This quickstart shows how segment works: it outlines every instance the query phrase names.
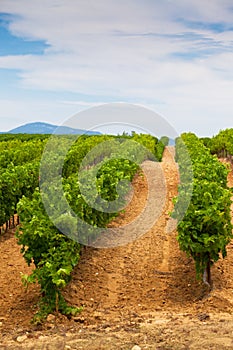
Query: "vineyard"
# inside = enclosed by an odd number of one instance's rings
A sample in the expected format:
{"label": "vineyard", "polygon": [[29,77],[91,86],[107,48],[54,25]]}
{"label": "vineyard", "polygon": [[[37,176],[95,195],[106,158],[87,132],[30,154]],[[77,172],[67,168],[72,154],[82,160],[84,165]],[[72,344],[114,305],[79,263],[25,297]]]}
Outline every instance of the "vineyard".
{"label": "vineyard", "polygon": [[[95,136],[82,136],[77,140],[64,136],[55,136],[51,145],[48,136],[29,136],[3,137],[0,143],[1,153],[1,171],[0,175],[1,193],[0,223],[2,227],[2,240],[0,244],[4,247],[5,240],[14,244],[16,257],[7,259],[19,259],[20,254],[29,266],[24,267],[21,261],[18,273],[28,291],[19,290],[15,297],[21,297],[20,305],[28,306],[28,310],[17,318],[24,329],[28,329],[30,319],[36,329],[60,329],[58,324],[54,323],[53,313],[62,327],[86,330],[90,329],[103,332],[109,327],[114,329],[116,335],[119,324],[125,333],[131,333],[124,345],[115,348],[129,349],[136,343],[142,344],[141,335],[133,340],[133,329],[142,326],[147,327],[148,344],[153,334],[144,323],[153,324],[157,319],[156,339],[160,337],[158,330],[164,332],[164,349],[169,340],[162,323],[156,318],[155,311],[167,322],[173,322],[172,313],[182,309],[185,315],[194,313],[200,316],[198,322],[216,310],[230,312],[232,306],[230,296],[224,304],[220,297],[221,291],[227,280],[229,292],[232,285],[230,269],[233,265],[231,212],[230,211],[232,190],[228,187],[230,174],[227,167],[218,161],[217,156],[223,155],[230,164],[230,150],[228,146],[232,134],[228,129],[224,135],[225,143],[219,143],[217,136],[212,139],[198,139],[194,134],[184,134],[176,140],[176,154],[174,159],[171,148],[167,147],[168,138],[158,139],[149,135]],[[93,247],[101,228],[116,227],[133,220],[143,209],[147,200],[148,181],[154,181],[156,163],[163,170],[166,186],[166,196],[162,212],[154,226],[140,238],[124,246],[99,250]],[[8,224],[17,213],[20,219],[20,225],[13,238]],[[171,216],[179,221],[177,229],[166,235],[166,228]],[[123,211],[130,189],[129,180],[134,188],[132,200]],[[154,184],[158,193],[162,192],[163,184],[159,177]],[[92,203],[88,203],[88,193],[95,193],[95,186],[98,190]],[[13,319],[9,315],[9,322],[5,320],[6,328],[11,332]],[[85,343],[88,349],[101,348],[98,337],[94,348]],[[141,168],[147,170],[152,179],[143,177]],[[96,183],[84,181],[89,172]],[[71,341],[68,348],[83,348]],[[77,217],[89,225],[77,224]],[[63,195],[59,194],[59,183],[62,183]],[[4,310],[8,315],[10,300]],[[4,312],[0,317],[4,327]],[[105,348],[112,349],[106,340]],[[67,202],[71,210],[67,216]],[[11,305],[11,310],[17,314],[17,310]],[[61,345],[50,345],[57,349]],[[54,202],[57,206],[54,211]]]}

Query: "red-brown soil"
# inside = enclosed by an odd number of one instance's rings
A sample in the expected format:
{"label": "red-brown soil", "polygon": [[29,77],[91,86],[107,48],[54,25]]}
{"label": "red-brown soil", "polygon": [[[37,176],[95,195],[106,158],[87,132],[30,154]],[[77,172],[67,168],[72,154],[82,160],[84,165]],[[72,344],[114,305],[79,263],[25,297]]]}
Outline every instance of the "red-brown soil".
{"label": "red-brown soil", "polygon": [[[111,350],[115,349],[130,350],[136,345],[143,349],[233,349],[233,242],[228,245],[228,258],[219,260],[212,269],[214,286],[210,293],[201,282],[196,281],[193,261],[180,251],[176,238],[177,231],[166,233],[166,227],[172,207],[172,198],[177,194],[178,174],[170,148],[166,148],[162,164],[167,191],[165,204],[162,213],[152,228],[140,238],[123,246],[112,248],[99,249],[87,247],[83,249],[80,262],[73,272],[73,279],[64,292],[66,300],[75,306],[85,306],[81,314],[69,320],[60,315],[50,316],[43,326],[34,326],[29,322],[37,308],[39,289],[37,285],[30,286],[26,292],[22,286],[20,274],[30,272],[20,254],[20,248],[17,244],[12,231],[0,237],[1,258],[0,259],[0,349],[105,349]],[[111,224],[112,228],[132,221],[144,208],[148,195],[146,179],[138,175],[134,181],[134,197],[124,213]],[[233,187],[233,173],[229,177],[229,185]]]}

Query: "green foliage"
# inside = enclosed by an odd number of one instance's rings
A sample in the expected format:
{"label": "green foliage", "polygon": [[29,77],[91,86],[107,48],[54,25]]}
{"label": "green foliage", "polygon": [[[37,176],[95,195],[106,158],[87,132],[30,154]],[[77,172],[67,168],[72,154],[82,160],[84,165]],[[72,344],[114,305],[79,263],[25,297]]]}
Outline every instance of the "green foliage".
{"label": "green foliage", "polygon": [[[73,268],[78,264],[82,246],[76,241],[79,237],[85,243],[85,236],[94,238],[96,227],[105,227],[118,214],[120,206],[124,206],[129,189],[128,184],[133,178],[142,162],[147,159],[154,159],[161,160],[166,140],[159,140],[153,136],[135,133],[131,136],[127,135],[120,137],[106,135],[98,136],[91,136],[83,135],[77,138],[73,136],[55,136],[33,135],[0,135],[0,225],[9,220],[16,210],[20,217],[21,225],[16,234],[24,258],[29,265],[33,265],[34,269],[31,275],[23,275],[22,280],[25,286],[31,283],[39,282],[41,290],[41,298],[38,311],[34,318],[34,322],[39,323],[43,321],[49,313],[56,311],[68,315],[73,315],[82,309],[68,306],[62,294],[62,290],[70,281]],[[93,197],[94,192],[94,207],[88,204],[80,190],[80,166],[83,176],[96,173],[95,181],[84,184],[84,189]],[[102,201],[107,204],[105,208],[111,207],[112,203],[117,202],[116,210],[101,210],[94,208]],[[87,234],[85,225],[83,230],[80,224],[78,233],[77,221],[74,214],[93,228]],[[43,206],[46,202],[46,209],[51,209],[55,203],[59,212],[58,216],[48,216]],[[56,194],[61,181],[63,194],[59,199]],[[48,152],[45,160],[42,156],[45,145]],[[86,165],[82,162],[88,154],[88,161]],[[42,203],[41,194],[47,191]],[[72,209],[67,211],[66,200]],[[62,233],[63,229],[69,232],[67,236]],[[111,141],[111,147],[107,147],[107,141]]]}
{"label": "green foliage", "polygon": [[216,154],[219,157],[227,158],[229,155],[231,160],[232,159],[233,153],[233,129],[227,129],[225,130],[221,130],[217,135],[212,138],[209,147],[212,154]]}
{"label": "green foliage", "polygon": [[[232,191],[227,187],[227,177],[228,171],[224,165],[220,163],[216,157],[211,155],[209,151],[199,139],[193,134],[183,134],[180,139],[176,140],[177,153],[176,157],[179,165],[181,182],[179,186],[179,195],[175,202],[175,210],[172,216],[180,220],[180,208],[185,201],[190,198],[190,191],[192,191],[192,196],[187,210],[184,216],[178,225],[178,241],[181,249],[194,258],[196,266],[197,277],[200,278],[207,266],[207,263],[211,265],[219,259],[220,252],[224,258],[226,255],[226,246],[230,241],[232,237],[232,229],[230,208]],[[186,147],[188,152],[184,152],[184,147]],[[191,184],[191,174],[194,178]]]}
{"label": "green foliage", "polygon": [[41,287],[42,298],[39,311],[36,315],[34,320],[38,322],[42,321],[48,314],[56,310],[61,312],[67,315],[71,313],[78,312],[79,308],[70,308],[66,303],[62,295],[61,291],[71,279],[71,273],[75,265],[78,263],[80,255],[80,245],[74,241],[69,239],[57,230],[46,214],[38,188],[34,193],[31,200],[25,197],[22,198],[18,204],[17,210],[23,223],[16,235],[18,239],[18,244],[22,246],[21,251],[28,265],[34,264],[35,268],[30,276],[23,276],[24,283],[33,283],[37,281]]}
{"label": "green foliage", "polygon": [[6,143],[8,144],[12,142],[16,142],[20,141],[21,142],[25,142],[33,140],[35,141],[37,140],[41,141],[46,140],[51,136],[48,134],[11,134],[3,133],[5,134],[0,134],[0,145],[5,142]]}
{"label": "green foliage", "polygon": [[132,140],[139,143],[141,145],[145,147],[147,151],[145,158],[146,159],[161,161],[160,155],[161,151],[161,145],[158,139],[155,137],[151,135],[145,134],[139,134],[133,133]]}
{"label": "green foliage", "polygon": [[93,166],[103,160],[103,154],[106,158],[106,156],[110,155],[112,150],[106,148],[105,142],[110,140],[114,140],[112,136],[105,135],[91,136],[83,135],[78,137],[76,141],[72,144],[70,149],[65,158],[64,165],[62,171],[63,177],[67,178],[71,175],[78,172],[81,164],[84,158],[94,147],[98,146],[98,152],[94,152],[88,155],[88,160],[89,166]]}
{"label": "green foliage", "polygon": [[212,138],[208,137],[204,137],[199,139],[201,140],[199,141],[203,141],[201,142],[205,145],[204,146],[210,150],[212,149]]}
{"label": "green foliage", "polygon": [[25,163],[25,165],[21,165],[15,166],[11,164],[5,169],[0,169],[0,226],[6,222],[15,212],[17,204],[19,200],[23,195],[31,197],[30,196],[38,185],[38,181],[39,165],[38,161],[34,161],[30,163]]}
{"label": "green foliage", "polygon": [[157,161],[161,161],[162,159],[163,154],[165,146],[167,146],[169,142],[169,138],[165,136],[162,136],[155,148],[155,150],[154,150]]}

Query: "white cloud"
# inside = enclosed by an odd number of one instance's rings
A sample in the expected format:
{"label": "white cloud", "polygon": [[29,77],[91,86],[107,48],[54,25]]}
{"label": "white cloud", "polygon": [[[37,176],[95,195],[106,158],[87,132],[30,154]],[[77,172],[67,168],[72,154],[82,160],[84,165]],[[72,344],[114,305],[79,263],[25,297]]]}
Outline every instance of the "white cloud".
{"label": "white cloud", "polygon": [[[149,105],[156,101],[155,108],[159,108],[162,113],[167,113],[174,121],[179,123],[180,117],[187,126],[187,113],[192,120],[200,113],[208,115],[205,128],[207,131],[209,119],[222,109],[229,118],[233,105],[231,94],[233,87],[232,60],[233,32],[228,30],[218,33],[207,24],[221,24],[227,28],[232,25],[233,16],[231,0],[212,0],[211,2],[198,0],[155,1],[113,0],[88,1],[66,0],[35,0],[31,3],[27,0],[1,0],[0,10],[15,15],[9,27],[13,34],[31,40],[43,39],[49,46],[41,56],[23,55],[0,57],[0,68],[21,70],[19,74],[23,88],[57,91],[67,91],[94,96],[95,101],[104,97],[142,102]],[[202,21],[204,26],[198,26]]]}

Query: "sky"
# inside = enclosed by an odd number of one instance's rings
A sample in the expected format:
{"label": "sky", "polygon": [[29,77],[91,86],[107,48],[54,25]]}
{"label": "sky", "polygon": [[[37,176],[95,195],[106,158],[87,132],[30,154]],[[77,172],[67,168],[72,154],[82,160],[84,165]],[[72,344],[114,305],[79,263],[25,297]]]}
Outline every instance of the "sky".
{"label": "sky", "polygon": [[[159,114],[179,133],[191,131],[200,136],[211,136],[226,128],[233,127],[233,0],[135,0],[90,0],[86,1],[74,0],[0,0],[0,131],[6,131],[28,122],[41,121],[59,125],[75,114],[103,104],[122,102],[142,106]],[[109,117],[109,123],[115,123],[116,119]]]}

